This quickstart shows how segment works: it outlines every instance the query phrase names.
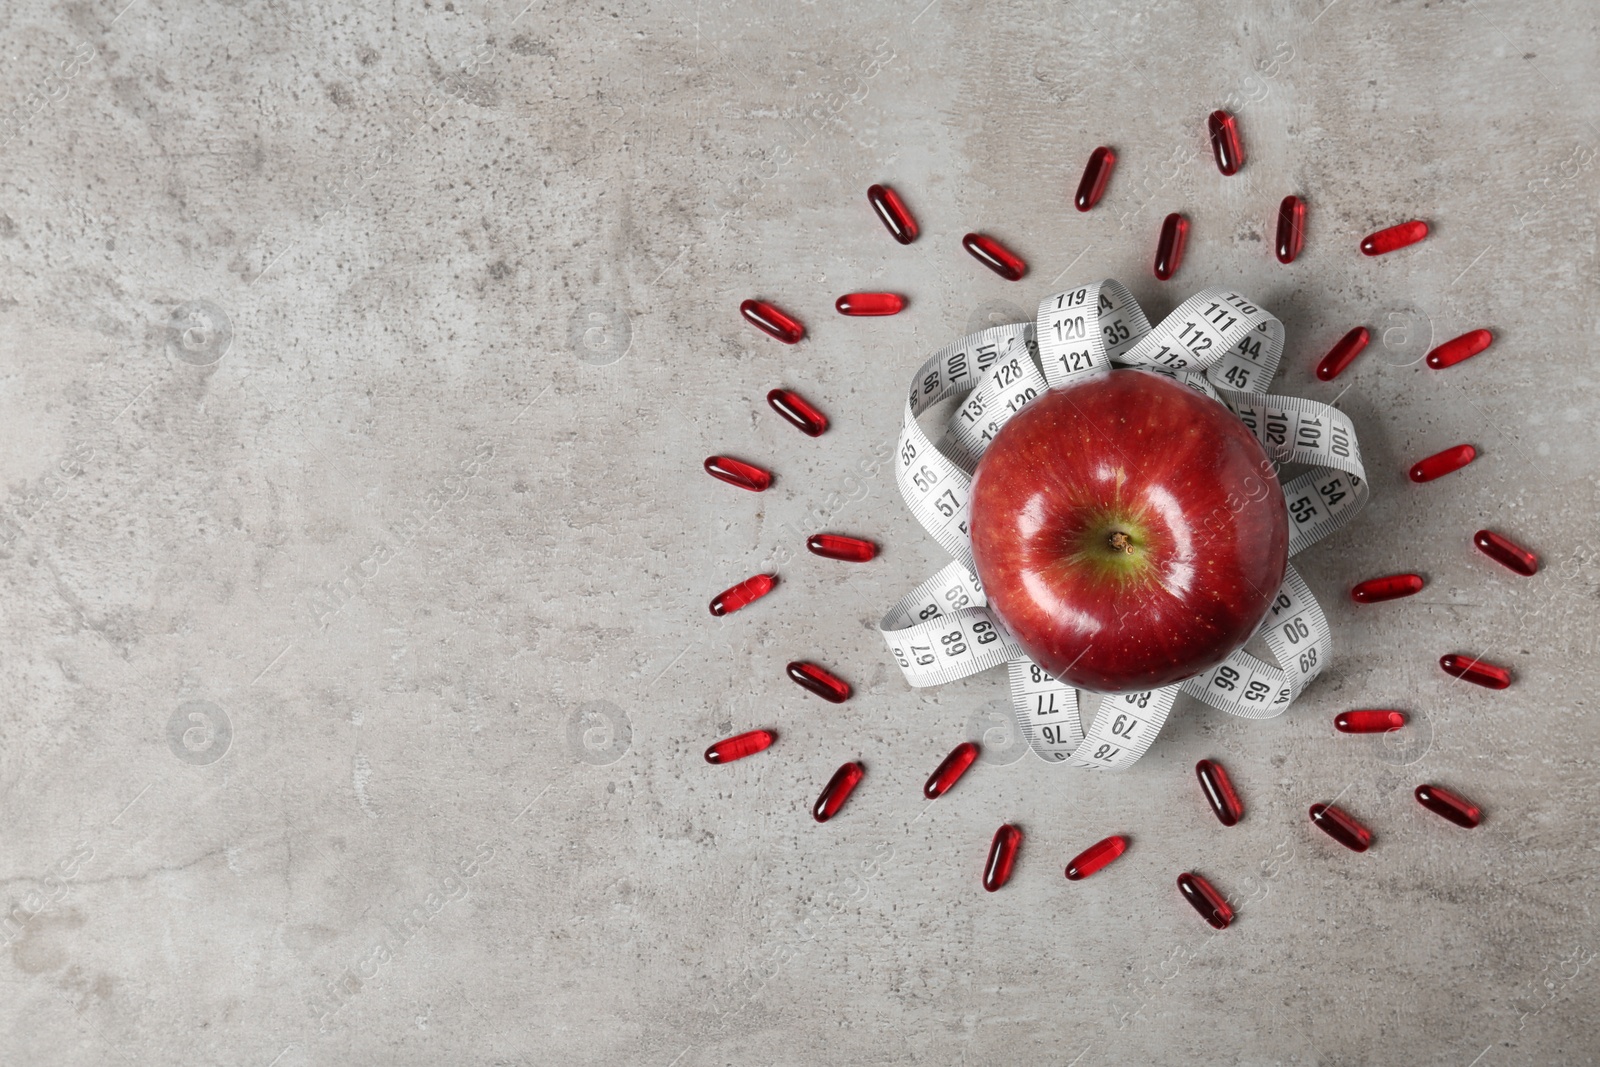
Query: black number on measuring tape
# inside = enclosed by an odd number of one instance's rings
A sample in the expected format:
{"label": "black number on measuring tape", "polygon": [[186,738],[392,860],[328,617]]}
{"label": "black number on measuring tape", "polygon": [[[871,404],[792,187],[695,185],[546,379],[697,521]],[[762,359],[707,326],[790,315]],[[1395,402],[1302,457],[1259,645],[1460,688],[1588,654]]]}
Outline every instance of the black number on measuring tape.
{"label": "black number on measuring tape", "polygon": [[983,620],[973,622],[973,631],[976,641],[980,644],[988,644],[998,639],[998,634],[994,629],[992,624]]}
{"label": "black number on measuring tape", "polygon": [[1113,723],[1111,729],[1113,733],[1125,739],[1131,738],[1133,732],[1139,724],[1139,720],[1126,715],[1119,714]]}

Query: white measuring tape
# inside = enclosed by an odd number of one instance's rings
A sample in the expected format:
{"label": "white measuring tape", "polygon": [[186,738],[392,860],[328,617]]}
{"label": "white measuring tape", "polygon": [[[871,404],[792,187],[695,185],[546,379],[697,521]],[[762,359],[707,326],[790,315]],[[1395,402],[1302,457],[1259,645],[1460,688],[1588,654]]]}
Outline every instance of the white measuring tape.
{"label": "white measuring tape", "polygon": [[[1321,608],[1292,565],[1257,634],[1278,666],[1240,650],[1204,673],[1158,690],[1107,696],[1085,734],[1076,690],[1036,666],[989,607],[973,567],[968,525],[972,472],[1002,425],[1045,390],[1121,364],[1164,373],[1230,407],[1261,442],[1274,463],[1309,467],[1282,487],[1289,512],[1291,556],[1346,524],[1366,501],[1368,491],[1354,430],[1347,416],[1327,404],[1263,393],[1278,369],[1285,341],[1282,324],[1253,301],[1227,288],[1209,288],[1187,299],[1154,329],[1126,287],[1109,279],[1060,292],[1041,302],[1035,321],[995,326],[967,336],[931,356],[916,373],[908,397],[895,465],[897,482],[908,507],[954,560],[899,601],[879,624],[888,647],[911,686],[931,687],[1008,663],[1014,713],[1032,752],[1048,761],[1093,768],[1124,769],[1149,750],[1180,690],[1222,710],[1250,719],[1280,714],[1327,665],[1332,637]],[[919,416],[940,401],[963,396],[937,447],[919,424]]]}

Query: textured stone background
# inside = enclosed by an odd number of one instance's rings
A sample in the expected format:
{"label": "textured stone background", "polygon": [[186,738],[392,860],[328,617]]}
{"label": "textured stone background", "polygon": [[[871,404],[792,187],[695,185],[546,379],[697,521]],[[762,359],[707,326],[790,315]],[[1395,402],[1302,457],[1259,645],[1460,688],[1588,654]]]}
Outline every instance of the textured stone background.
{"label": "textured stone background", "polygon": [[[1595,8],[1573,2],[1006,4],[430,2],[342,5],[245,0],[23,0],[0,7],[0,330],[1,634],[0,1058],[9,1063],[384,1064],[1581,1063],[1598,1057],[1595,798],[1596,222],[1600,129]],[[1291,338],[1277,390],[1339,402],[1357,421],[1375,493],[1368,510],[1300,563],[1330,612],[1338,661],[1286,716],[1252,724],[1182,701],[1161,742],[1129,773],[1101,778],[1042,765],[1007,738],[999,673],[917,693],[888,664],[875,622],[941,555],[901,506],[885,464],[907,378],[927,351],[1070,283],[1123,278],[1155,317],[1204,284],[1232,283],[1277,311]],[[1203,755],[1228,763],[1250,812],[1225,832],[1202,805],[1190,768]],[[1215,936],[1178,898],[1172,878],[1193,866],[1241,903],[1235,927]],[[948,798],[927,806],[919,783],[953,742],[988,732],[986,758]],[[1306,805],[1335,797],[1376,831],[1371,853],[1346,853],[1308,825]],[[1250,162],[1223,180],[1206,154],[1204,115],[1227,102],[1238,110]],[[761,605],[719,622],[705,614],[711,593],[777,560],[784,584]],[[1535,546],[1547,570],[1522,580],[1475,555],[1468,538],[1487,524]],[[991,897],[977,878],[991,832],[1006,819],[1029,835],[1012,885]],[[865,760],[869,776],[841,818],[817,827],[807,813],[821,781],[845,758]],[[1291,190],[1310,201],[1308,251],[1288,270],[1270,257],[1271,219]],[[863,199],[875,179],[902,189],[925,231],[905,249],[887,238]],[[1350,582],[1403,567],[1427,574],[1423,596],[1358,611],[1344,596]],[[1187,266],[1164,286],[1148,270],[1159,218],[1180,208],[1194,221]],[[800,387],[834,417],[828,436],[804,439],[761,403],[776,384]],[[1412,802],[1419,781],[1454,785],[1484,805],[1486,825],[1460,832]],[[808,340],[789,349],[740,323],[738,301],[774,298],[806,319]],[[881,539],[880,560],[855,569],[793,552],[824,527]],[[711,481],[698,464],[716,450],[771,464],[778,483],[759,498]],[[1518,681],[1501,694],[1452,683],[1434,664],[1451,650],[1508,662]],[[824,706],[782,677],[799,655],[833,665],[858,688],[848,705]],[[975,227],[1003,237],[1032,263],[1021,285],[988,274],[958,244]],[[843,321],[829,306],[841,291],[882,286],[909,294],[909,312],[889,321]],[[1086,217],[1069,204],[1084,158],[1100,142],[1122,155],[1104,204]],[[709,739],[761,724],[782,732],[769,754],[717,770],[700,760]],[[1383,336],[1338,383],[1317,383],[1310,368],[1341,333],[1363,322]],[[1112,871],[1077,885],[1060,877],[1072,852],[1115,830],[1136,843]],[[1481,325],[1497,333],[1491,351],[1445,373],[1418,364],[1427,344]],[[1377,261],[1355,251],[1366,231],[1417,215],[1435,225],[1427,243]],[[1335,711],[1405,707],[1414,724],[1391,740],[1334,735]],[[1409,461],[1466,439],[1483,458],[1444,482],[1409,485]]]}

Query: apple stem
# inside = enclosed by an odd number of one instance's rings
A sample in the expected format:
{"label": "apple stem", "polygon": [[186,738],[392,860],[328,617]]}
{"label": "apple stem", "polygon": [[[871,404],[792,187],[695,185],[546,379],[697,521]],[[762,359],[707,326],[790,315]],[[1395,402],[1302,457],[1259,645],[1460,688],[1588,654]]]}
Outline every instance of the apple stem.
{"label": "apple stem", "polygon": [[1127,534],[1121,531],[1111,533],[1109,540],[1110,547],[1114,550],[1129,554],[1134,553],[1134,546]]}

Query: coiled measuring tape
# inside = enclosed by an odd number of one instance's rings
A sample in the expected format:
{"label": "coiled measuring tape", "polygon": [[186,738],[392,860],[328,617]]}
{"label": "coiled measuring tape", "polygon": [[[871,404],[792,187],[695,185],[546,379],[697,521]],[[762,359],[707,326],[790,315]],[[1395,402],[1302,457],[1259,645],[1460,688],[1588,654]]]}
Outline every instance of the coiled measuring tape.
{"label": "coiled measuring tape", "polygon": [[[936,685],[1008,664],[1014,714],[1032,752],[1050,762],[1117,770],[1133,764],[1154,742],[1180,691],[1246,719],[1279,715],[1326,666],[1332,647],[1330,628],[1316,600],[1292,565],[1251,643],[1264,643],[1276,666],[1242,649],[1203,674],[1157,690],[1107,695],[1086,733],[1077,690],[1034,664],[989,606],[973,567],[968,521],[973,470],[1002,425],[1045,390],[1118,365],[1137,366],[1167,375],[1227,405],[1262,443],[1273,463],[1308,467],[1282,487],[1290,517],[1290,556],[1347,524],[1368,498],[1355,430],[1346,415],[1327,404],[1264,393],[1281,361],[1285,337],[1282,323],[1250,299],[1227,288],[1208,288],[1184,301],[1155,328],[1126,287],[1110,279],[1063,291],[1041,301],[1035,321],[989,327],[939,350],[916,371],[906,404],[896,463],[897,484],[910,510],[954,560],[899,601],[880,622],[880,631],[909,684],[919,687]],[[918,417],[942,401],[962,398],[936,447]]]}

